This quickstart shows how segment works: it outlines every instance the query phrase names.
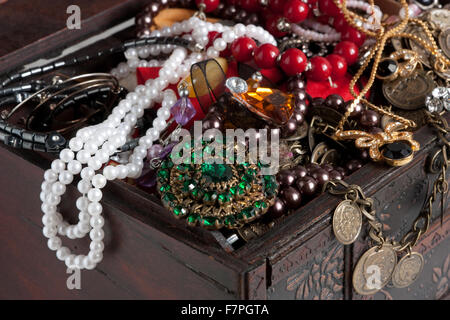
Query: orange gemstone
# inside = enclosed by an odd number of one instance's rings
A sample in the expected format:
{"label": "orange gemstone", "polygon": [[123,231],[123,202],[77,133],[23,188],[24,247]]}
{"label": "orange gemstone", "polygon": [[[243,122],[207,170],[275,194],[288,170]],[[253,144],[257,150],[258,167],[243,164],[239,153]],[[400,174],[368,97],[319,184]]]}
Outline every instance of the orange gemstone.
{"label": "orange gemstone", "polygon": [[272,122],[278,125],[284,125],[291,117],[294,110],[294,95],[284,93],[280,90],[272,88],[258,86],[258,82],[252,79],[247,80],[248,91],[240,94],[238,93],[232,92],[235,97],[240,101],[251,111],[263,119],[269,122]]}

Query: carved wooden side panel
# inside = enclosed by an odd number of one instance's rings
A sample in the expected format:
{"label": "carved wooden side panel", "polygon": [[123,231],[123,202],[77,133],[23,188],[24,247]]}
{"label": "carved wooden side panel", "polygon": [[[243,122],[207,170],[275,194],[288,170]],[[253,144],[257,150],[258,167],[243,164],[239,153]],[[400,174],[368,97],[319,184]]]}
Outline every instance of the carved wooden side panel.
{"label": "carved wooden side panel", "polygon": [[272,285],[268,290],[268,299],[290,299],[313,300],[330,300],[343,299],[344,263],[344,259],[343,246],[336,241],[330,227],[320,232],[301,246],[273,265],[272,272]]}
{"label": "carved wooden side panel", "polygon": [[[353,292],[353,299],[438,299],[444,296],[448,290],[448,267],[450,240],[449,236],[450,228],[450,214],[447,200],[444,224],[441,226],[439,217],[441,212],[438,202],[433,209],[433,223],[429,230],[414,249],[424,255],[425,265],[419,280],[408,288],[398,289],[389,285],[375,295],[363,297]],[[434,176],[427,175],[420,165],[412,168],[405,174],[380,190],[373,196],[377,210],[377,215],[383,226],[383,233],[390,239],[400,240],[403,235],[408,232],[423,206],[428,196],[434,180]],[[353,263],[353,268],[362,254],[368,248],[368,240],[367,232],[363,232],[361,236],[354,246]]]}

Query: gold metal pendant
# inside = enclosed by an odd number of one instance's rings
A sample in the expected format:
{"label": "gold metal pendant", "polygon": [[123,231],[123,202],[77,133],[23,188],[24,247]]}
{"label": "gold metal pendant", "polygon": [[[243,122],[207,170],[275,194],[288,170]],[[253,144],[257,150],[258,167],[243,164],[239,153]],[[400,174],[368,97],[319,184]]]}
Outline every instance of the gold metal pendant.
{"label": "gold metal pendant", "polygon": [[362,295],[370,295],[374,294],[384,287],[389,281],[397,263],[397,255],[391,244],[386,243],[381,246],[381,248],[376,246],[371,248],[364,253],[358,261],[353,273],[352,283],[356,292]]}
{"label": "gold metal pendant", "polygon": [[355,140],[356,147],[361,148],[368,148],[370,157],[374,161],[383,161],[392,166],[401,166],[410,162],[413,158],[414,151],[420,150],[420,144],[413,139],[413,133],[399,130],[405,129],[406,125],[399,122],[392,122],[387,124],[383,132],[372,134],[364,131],[356,130],[337,131],[334,137],[338,140]]}
{"label": "gold metal pendant", "polygon": [[339,242],[345,245],[348,245],[352,243],[356,240],[360,233],[362,225],[362,214],[360,209],[357,204],[353,201],[349,200],[343,200],[337,207],[334,212],[333,219],[333,229],[335,236]]}
{"label": "gold metal pendant", "polygon": [[392,282],[395,287],[400,288],[408,287],[417,280],[423,268],[424,264],[424,260],[422,254],[417,252],[413,252],[404,256],[398,263],[394,270],[392,277]]}

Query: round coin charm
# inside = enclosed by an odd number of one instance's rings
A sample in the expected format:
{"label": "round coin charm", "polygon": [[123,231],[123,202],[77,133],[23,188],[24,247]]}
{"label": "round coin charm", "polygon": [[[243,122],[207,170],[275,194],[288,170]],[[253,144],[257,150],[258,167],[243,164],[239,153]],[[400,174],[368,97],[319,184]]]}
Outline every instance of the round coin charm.
{"label": "round coin charm", "polygon": [[343,200],[337,207],[334,212],[333,219],[333,230],[336,237],[339,242],[345,245],[351,244],[356,240],[360,233],[362,225],[362,214],[360,208],[353,201],[349,200]]}
{"label": "round coin charm", "polygon": [[440,32],[438,40],[439,40],[439,44],[442,51],[447,57],[448,58],[450,59],[450,27]]}
{"label": "round coin charm", "polygon": [[328,151],[328,147],[326,143],[324,142],[320,142],[322,143],[317,144],[314,149],[311,156],[311,163],[319,163],[320,160],[323,155]]}
{"label": "round coin charm", "polygon": [[430,21],[432,25],[439,30],[443,30],[447,28],[450,24],[450,10],[446,9],[434,9],[428,12],[429,16],[428,17],[429,23]]}
{"label": "round coin charm", "polygon": [[404,78],[400,77],[392,81],[384,81],[382,87],[383,93],[387,100],[396,107],[405,110],[415,110],[424,107],[425,98],[432,91],[435,86],[433,79],[423,71],[415,71],[410,77]]}
{"label": "round coin charm", "polygon": [[420,253],[416,252],[412,252],[412,253],[403,257],[398,263],[393,272],[392,277],[392,282],[395,287],[400,288],[404,288],[409,286],[416,281],[420,274],[422,270],[424,265],[424,261],[423,257]]}
{"label": "round coin charm", "polygon": [[361,295],[370,295],[374,294],[384,287],[389,281],[396,265],[397,259],[396,253],[391,244],[383,244],[381,248],[377,247],[373,247],[364,253],[358,261],[353,273],[352,283],[355,291]]}

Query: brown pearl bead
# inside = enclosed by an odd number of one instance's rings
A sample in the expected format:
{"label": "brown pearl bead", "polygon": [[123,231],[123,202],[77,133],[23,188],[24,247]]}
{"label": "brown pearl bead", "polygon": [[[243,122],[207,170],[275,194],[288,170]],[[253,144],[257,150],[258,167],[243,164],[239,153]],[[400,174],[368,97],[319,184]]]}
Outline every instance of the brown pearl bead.
{"label": "brown pearl bead", "polygon": [[235,16],[237,12],[237,8],[233,5],[230,5],[225,9],[223,13],[223,17],[226,19],[231,19]]}
{"label": "brown pearl bead", "polygon": [[239,22],[245,22],[246,18],[247,20],[248,15],[246,11],[242,9],[240,9],[236,14],[233,20]]}
{"label": "brown pearl bead", "polygon": [[281,134],[283,138],[285,138],[291,136],[295,133],[296,133],[298,127],[296,119],[291,118],[288,121],[281,129]]}
{"label": "brown pearl bead", "polygon": [[361,125],[368,128],[371,127],[378,127],[380,124],[380,118],[378,113],[372,110],[365,110],[361,112],[360,120],[359,121]]}
{"label": "brown pearl bead", "polygon": [[225,3],[221,2],[220,2],[218,6],[212,13],[212,15],[217,16],[221,15],[225,9]]}
{"label": "brown pearl bead", "polygon": [[330,94],[325,100],[325,106],[338,110],[340,110],[343,106],[345,103],[344,99],[339,95],[337,94]]}
{"label": "brown pearl bead", "polygon": [[298,208],[301,204],[302,196],[301,198],[301,193],[296,189],[290,186],[289,187],[283,188],[281,191],[281,195],[288,208],[293,209],[294,209]]}
{"label": "brown pearl bead", "polygon": [[149,37],[151,34],[151,30],[147,28],[145,29],[143,29],[137,32],[137,36],[138,38],[145,37]]}
{"label": "brown pearl bead", "polygon": [[[350,113],[350,117],[359,117],[364,109],[362,105],[360,104],[356,104],[354,108],[353,112]],[[354,100],[350,100],[341,106],[341,112],[344,113],[347,111],[353,101]]]}
{"label": "brown pearl bead", "polygon": [[330,180],[341,180],[343,179],[343,175],[338,171],[336,170],[332,170],[329,172],[329,176]]}
{"label": "brown pearl bead", "polygon": [[278,197],[276,197],[274,203],[270,208],[268,214],[269,214],[274,218],[278,218],[282,216],[287,213],[287,210],[286,205],[283,200]]}
{"label": "brown pearl bead", "polygon": [[279,184],[283,186],[291,186],[294,182],[296,179],[295,173],[293,171],[289,170],[283,170],[279,172],[276,177]]}
{"label": "brown pearl bead", "polygon": [[349,161],[345,164],[345,169],[350,173],[352,173],[361,168],[363,164],[362,163],[361,161],[356,159],[353,159]]}
{"label": "brown pearl bead", "polygon": [[310,196],[314,195],[317,191],[318,187],[318,182],[313,178],[309,176],[305,176],[297,181],[297,186],[299,190],[303,195]]}
{"label": "brown pearl bead", "polygon": [[209,116],[202,120],[202,127],[204,131],[210,129],[218,129],[218,130],[222,129],[222,121],[216,117],[212,116]]}
{"label": "brown pearl bead", "polygon": [[149,27],[152,25],[153,21],[153,17],[149,14],[145,14],[138,17],[137,16],[136,22],[136,26],[144,28]]}
{"label": "brown pearl bead", "polygon": [[162,5],[160,3],[156,2],[152,2],[152,3],[146,6],[144,10],[144,11],[148,13],[153,17],[157,15],[160,11],[162,9]]}
{"label": "brown pearl bead", "polygon": [[374,134],[383,132],[383,130],[381,128],[377,127],[372,127],[370,128],[369,128],[368,132],[372,134]]}
{"label": "brown pearl bead", "polygon": [[317,180],[317,181],[320,186],[324,185],[328,180],[329,182],[329,172],[321,168],[313,171],[311,174],[312,177]]}
{"label": "brown pearl bead", "polygon": [[309,163],[305,165],[305,169],[306,169],[308,173],[312,173],[312,171],[316,170],[321,168],[320,165],[319,165],[315,163]]}
{"label": "brown pearl bead", "polygon": [[369,159],[369,153],[367,149],[360,149],[359,151],[359,155],[360,159],[365,160]]}
{"label": "brown pearl bead", "polygon": [[311,105],[313,108],[316,107],[320,107],[324,105],[324,101],[326,101],[322,98],[318,97],[312,99]]}
{"label": "brown pearl bead", "polygon": [[304,80],[300,77],[293,77],[287,82],[287,86],[286,88],[288,92],[292,92],[296,90],[297,89],[306,89],[306,84]]}
{"label": "brown pearl bead", "polygon": [[298,100],[297,102],[297,100],[293,103],[295,103],[295,110],[300,112],[304,114],[307,114],[308,107],[306,103],[306,101],[302,101]]}
{"label": "brown pearl bead", "polygon": [[337,167],[335,167],[334,170],[338,172],[344,177],[346,174],[346,172],[344,168],[339,166]]}
{"label": "brown pearl bead", "polygon": [[297,124],[298,125],[302,125],[304,123],[305,119],[305,117],[303,113],[299,111],[295,110],[292,116],[292,119],[296,119],[295,120]]}
{"label": "brown pearl bead", "polygon": [[326,164],[322,164],[321,167],[323,169],[327,171],[328,172],[332,171],[333,169],[334,171],[334,167],[331,165],[327,163]]}
{"label": "brown pearl bead", "polygon": [[250,14],[245,20],[245,22],[244,24],[248,25],[252,24],[254,25],[258,25],[259,23],[259,18],[257,14],[255,13]]}
{"label": "brown pearl bead", "polygon": [[297,89],[292,92],[292,95],[293,93],[295,99],[299,101],[305,101],[307,98],[307,94],[305,90],[303,89]]}
{"label": "brown pearl bead", "polygon": [[304,177],[308,174],[306,169],[302,166],[297,166],[292,170],[297,179],[300,179]]}

